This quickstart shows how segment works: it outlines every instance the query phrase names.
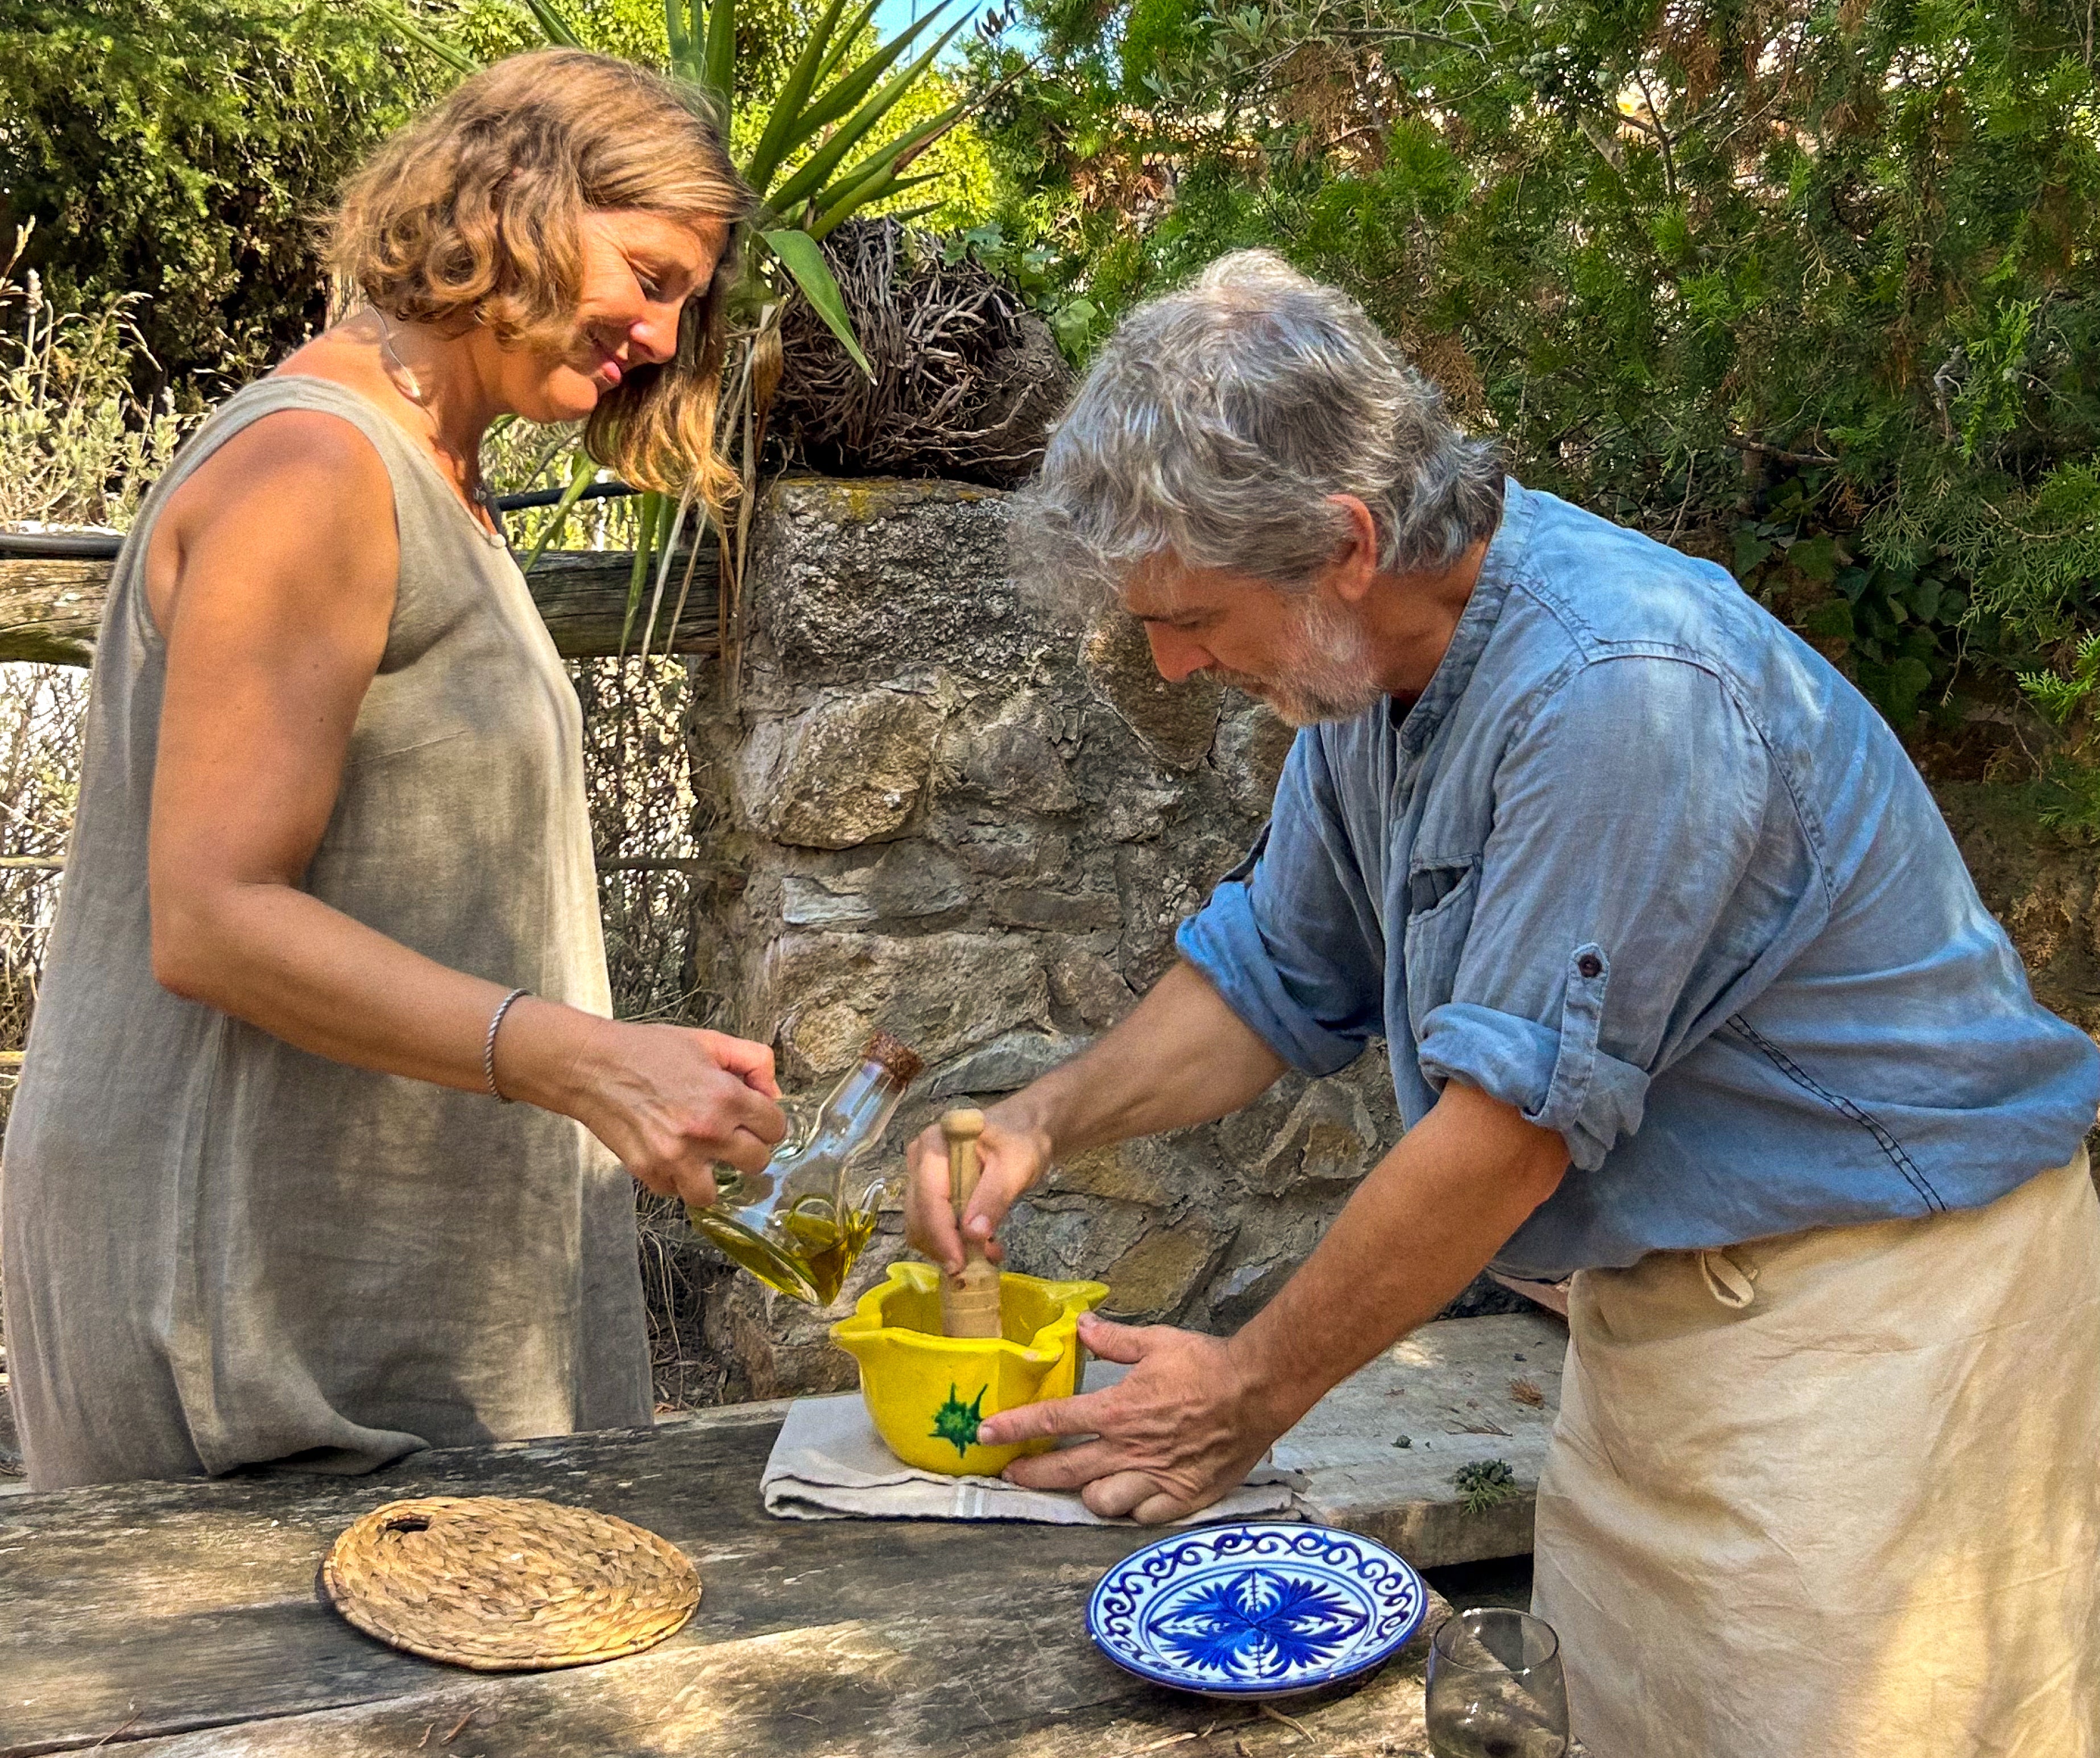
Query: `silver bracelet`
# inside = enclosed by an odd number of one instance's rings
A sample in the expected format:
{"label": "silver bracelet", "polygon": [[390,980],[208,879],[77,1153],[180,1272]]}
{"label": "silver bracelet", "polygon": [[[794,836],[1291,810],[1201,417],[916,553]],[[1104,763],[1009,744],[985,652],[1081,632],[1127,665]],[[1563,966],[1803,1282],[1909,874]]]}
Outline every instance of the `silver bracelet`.
{"label": "silver bracelet", "polygon": [[501,1102],[511,1103],[510,1098],[501,1091],[496,1082],[494,1062],[494,1051],[498,1030],[508,1011],[515,1002],[529,993],[526,989],[512,989],[496,1007],[489,1023],[483,1051],[483,1064],[487,1087],[489,1093]]}

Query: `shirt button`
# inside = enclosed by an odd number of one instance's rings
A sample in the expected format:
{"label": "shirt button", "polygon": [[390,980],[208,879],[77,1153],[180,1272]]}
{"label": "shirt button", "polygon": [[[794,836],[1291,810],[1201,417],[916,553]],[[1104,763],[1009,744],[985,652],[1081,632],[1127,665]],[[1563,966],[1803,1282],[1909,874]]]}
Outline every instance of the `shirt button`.
{"label": "shirt button", "polygon": [[1582,978],[1594,980],[1601,974],[1603,968],[1602,960],[1595,954],[1585,954],[1577,961],[1577,969]]}

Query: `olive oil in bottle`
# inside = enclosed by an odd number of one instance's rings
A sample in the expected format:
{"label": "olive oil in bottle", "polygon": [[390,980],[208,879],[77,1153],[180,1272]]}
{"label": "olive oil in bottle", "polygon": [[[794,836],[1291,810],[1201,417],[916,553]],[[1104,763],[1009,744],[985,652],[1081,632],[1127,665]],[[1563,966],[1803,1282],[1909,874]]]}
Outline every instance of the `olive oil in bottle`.
{"label": "olive oil in bottle", "polygon": [[881,1187],[879,1181],[858,1192],[849,1188],[853,1170],[878,1143],[909,1083],[923,1067],[920,1056],[894,1038],[879,1032],[871,1038],[858,1063],[806,1120],[790,1106],[790,1132],[761,1172],[749,1177],[726,1169],[717,1173],[720,1193],[714,1205],[686,1208],[690,1223],[732,1260],[784,1295],[821,1306],[836,1300],[851,1268],[875,1231]]}

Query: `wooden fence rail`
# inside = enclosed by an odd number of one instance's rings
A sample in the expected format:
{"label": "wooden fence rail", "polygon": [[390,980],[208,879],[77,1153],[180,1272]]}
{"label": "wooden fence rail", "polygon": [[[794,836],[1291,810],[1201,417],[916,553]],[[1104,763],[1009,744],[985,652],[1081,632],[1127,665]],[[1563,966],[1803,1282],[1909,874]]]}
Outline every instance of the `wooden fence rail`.
{"label": "wooden fence rail", "polygon": [[[84,665],[90,663],[112,567],[109,561],[0,557],[0,659]],[[529,588],[559,652],[567,658],[607,657],[620,653],[633,557],[619,552],[548,552],[526,576]],[[693,569],[690,591],[669,650],[682,653],[712,651],[717,641],[718,573],[715,544],[705,541]],[[688,555],[674,557],[651,651],[664,650],[664,628],[676,604]],[[654,568],[628,646],[637,646],[654,579]]]}

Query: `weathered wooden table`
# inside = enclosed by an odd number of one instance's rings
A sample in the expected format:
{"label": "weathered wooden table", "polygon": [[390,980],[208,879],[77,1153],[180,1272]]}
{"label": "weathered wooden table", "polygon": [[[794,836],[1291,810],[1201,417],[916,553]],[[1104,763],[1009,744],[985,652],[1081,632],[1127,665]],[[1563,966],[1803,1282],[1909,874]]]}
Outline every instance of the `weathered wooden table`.
{"label": "weathered wooden table", "polygon": [[[893,1522],[785,1522],[763,1513],[758,1483],[785,1405],[731,1407],[642,1432],[417,1454],[368,1478],[280,1475],[0,1496],[0,1757],[115,1747],[158,1758],[368,1758],[418,1751],[439,1758],[655,1758],[655,1755],[964,1755],[975,1758],[1273,1758],[1422,1754],[1423,1640],[1358,1687],[1282,1705],[1304,1731],[1251,1709],[1162,1692],[1123,1673],[1095,1652],[1083,1630],[1084,1601],[1106,1566],[1154,1535],[1137,1529]],[[532,1495],[626,1517],[678,1544],[699,1566],[704,1597],[687,1629],[647,1654],[550,1674],[480,1676],[402,1655],[354,1630],[317,1597],[315,1573],[329,1543],[352,1520],[386,1501],[422,1493]],[[1277,1460],[1304,1473],[1312,1516],[1384,1539],[1423,1566],[1529,1550],[1531,1496],[1557,1405],[1564,1331],[1542,1315],[1456,1320],[1425,1327],[1336,1389],[1276,1448]],[[1454,1466],[1490,1456],[1510,1461],[1524,1493],[1485,1515],[1466,1513],[1451,1483]]]}
{"label": "weathered wooden table", "polygon": [[[114,1749],[160,1758],[366,1758],[417,1752],[458,1758],[558,1754],[601,1758],[679,1754],[938,1754],[1268,1758],[1271,1754],[1422,1754],[1422,1640],[1365,1683],[1281,1706],[1304,1731],[1242,1705],[1207,1702],[1149,1687],[1098,1656],[1083,1632],[1083,1602],[1103,1569],[1154,1535],[1131,1529],[893,1522],[784,1522],[762,1513],[757,1487],[781,1410],[755,1405],[656,1430],[421,1454],[368,1478],[260,1476],[188,1485],[138,1485],[0,1500],[0,1755]],[[317,1597],[315,1573],[329,1543],[351,1520],[389,1500],[420,1493],[536,1495],[620,1514],[666,1535],[695,1558],[705,1584],[701,1606],[686,1631],[643,1655],[550,1674],[478,1675],[402,1655],[353,1630]]]}

